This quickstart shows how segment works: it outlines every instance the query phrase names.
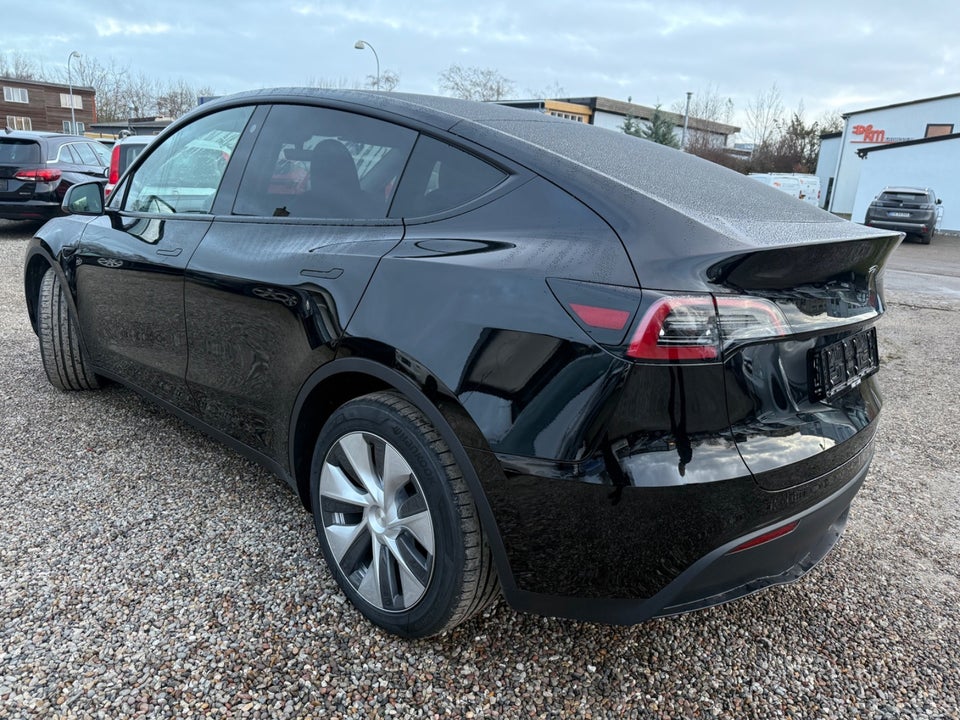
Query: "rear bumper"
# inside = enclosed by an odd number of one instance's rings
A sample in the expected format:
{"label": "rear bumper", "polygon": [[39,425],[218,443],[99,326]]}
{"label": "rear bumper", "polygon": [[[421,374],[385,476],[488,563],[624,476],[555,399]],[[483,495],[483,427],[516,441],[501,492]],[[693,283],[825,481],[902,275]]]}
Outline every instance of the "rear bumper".
{"label": "rear bumper", "polygon": [[0,201],[0,218],[10,220],[48,220],[61,215],[60,204],[56,202],[32,200],[28,201]]}
{"label": "rear bumper", "polygon": [[926,234],[934,228],[935,222],[935,218],[924,220],[914,219],[901,221],[897,221],[886,219],[879,219],[867,218],[865,224],[871,227],[902,232],[908,234]]}
{"label": "rear bumper", "polygon": [[[873,453],[872,440],[857,454],[833,470],[798,487],[775,493],[761,490],[749,479],[755,490],[724,482],[718,484],[742,494],[712,517],[724,517],[751,508],[736,524],[753,528],[729,537],[721,520],[712,521],[702,506],[714,504],[718,497],[701,487],[686,487],[681,502],[690,506],[690,513],[679,519],[663,517],[656,491],[643,502],[628,504],[633,512],[648,513],[621,524],[595,528],[592,536],[585,536],[579,528],[555,528],[553,537],[541,537],[540,558],[559,552],[573,575],[581,577],[581,588],[567,582],[561,587],[571,594],[538,591],[538,587],[558,588],[556,577],[537,577],[530,567],[514,567],[516,583],[504,583],[504,595],[515,609],[539,614],[615,624],[629,624],[718,605],[774,585],[794,582],[808,572],[835,546],[845,526],[850,504],[865,479]],[[792,532],[769,542],[735,553],[730,552],[746,542],[792,522],[798,523]],[[692,543],[705,540],[709,550],[687,563],[685,559]],[[506,527],[507,554],[514,555],[512,532]],[[632,584],[641,592],[632,598],[622,594]],[[645,542],[637,536],[637,527],[648,528]],[[650,491],[637,487],[627,492],[643,495]],[[611,568],[619,568],[620,576],[610,579]],[[581,516],[594,512],[582,503]],[[642,593],[642,587],[658,587],[653,593]],[[704,524],[699,527],[688,527],[695,518]],[[551,498],[550,502],[569,502],[569,498]],[[557,492],[561,487],[551,483],[549,492]],[[673,578],[664,584],[657,581],[667,576]],[[660,535],[648,529],[662,527]],[[534,527],[544,527],[533,519]]]}

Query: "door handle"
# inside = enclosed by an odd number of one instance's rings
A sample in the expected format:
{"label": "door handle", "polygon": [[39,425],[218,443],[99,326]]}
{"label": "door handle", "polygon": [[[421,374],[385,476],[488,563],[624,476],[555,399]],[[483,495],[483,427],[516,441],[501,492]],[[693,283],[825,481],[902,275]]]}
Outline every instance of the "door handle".
{"label": "door handle", "polygon": [[170,249],[157,249],[156,254],[164,256],[175,257],[180,255],[182,251],[182,248],[174,248]]}

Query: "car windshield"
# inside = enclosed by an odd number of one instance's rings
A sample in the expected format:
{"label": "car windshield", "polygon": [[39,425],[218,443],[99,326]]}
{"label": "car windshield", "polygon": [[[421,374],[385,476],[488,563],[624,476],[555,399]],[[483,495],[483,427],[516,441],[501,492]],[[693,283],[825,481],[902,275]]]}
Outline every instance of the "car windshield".
{"label": "car windshield", "polygon": [[36,164],[40,162],[40,147],[38,143],[29,140],[6,138],[0,138],[0,163],[19,164]]}

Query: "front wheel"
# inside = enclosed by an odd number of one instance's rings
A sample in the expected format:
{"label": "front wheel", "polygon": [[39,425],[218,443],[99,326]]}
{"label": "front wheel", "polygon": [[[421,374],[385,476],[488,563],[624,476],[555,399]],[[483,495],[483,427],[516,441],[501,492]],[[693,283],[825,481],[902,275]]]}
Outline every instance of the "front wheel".
{"label": "front wheel", "polygon": [[313,457],[311,481],[311,501],[317,533],[325,559],[343,592],[369,620],[389,632],[406,637],[425,637],[448,630],[483,610],[499,595],[491,554],[481,529],[477,511],[463,476],[446,443],[420,410],[394,392],[378,392],[350,401],[334,412],[319,435]]}
{"label": "front wheel", "polygon": [[53,268],[49,268],[41,280],[37,310],[37,327],[43,367],[51,384],[62,390],[86,390],[99,388],[98,378],[88,367],[80,342],[79,332],[64,295],[64,289]]}

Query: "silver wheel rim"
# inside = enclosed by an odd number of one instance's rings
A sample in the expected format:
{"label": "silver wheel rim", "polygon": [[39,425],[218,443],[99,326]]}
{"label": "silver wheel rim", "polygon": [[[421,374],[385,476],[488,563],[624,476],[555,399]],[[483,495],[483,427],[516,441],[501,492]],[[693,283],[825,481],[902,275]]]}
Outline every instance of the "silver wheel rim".
{"label": "silver wheel rim", "polygon": [[365,432],[353,432],[340,437],[327,453],[322,466],[319,484],[320,511],[326,541],[338,569],[362,598],[376,609],[387,612],[402,612],[410,609],[423,598],[429,585],[434,565],[435,539],[432,519],[423,491],[415,474],[400,452],[391,444],[377,435]]}

